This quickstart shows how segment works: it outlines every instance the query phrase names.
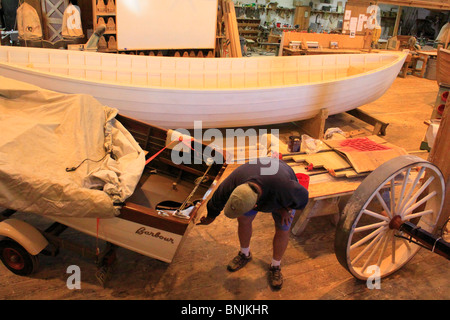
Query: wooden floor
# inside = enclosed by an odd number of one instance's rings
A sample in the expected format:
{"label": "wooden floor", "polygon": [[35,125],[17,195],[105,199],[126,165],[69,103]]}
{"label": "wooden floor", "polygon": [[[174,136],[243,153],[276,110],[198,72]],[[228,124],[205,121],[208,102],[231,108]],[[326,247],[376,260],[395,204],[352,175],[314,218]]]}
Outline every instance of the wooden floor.
{"label": "wooden floor", "polygon": [[[179,252],[170,265],[124,249],[119,249],[113,277],[105,288],[100,287],[95,277],[96,268],[94,263],[74,253],[64,250],[55,258],[44,256],[40,257],[40,270],[31,277],[14,276],[0,263],[0,299],[108,299],[215,300],[254,300],[320,300],[427,299],[450,300],[450,261],[423,249],[405,266],[395,274],[381,281],[381,289],[368,289],[365,282],[357,281],[339,264],[334,253],[334,239],[335,229],[327,216],[313,218],[300,237],[291,236],[282,264],[285,281],[283,289],[279,291],[271,290],[267,282],[267,268],[271,258],[271,247],[274,228],[271,215],[260,214],[255,220],[251,248],[254,258],[245,268],[235,273],[226,271],[226,265],[239,250],[236,230],[237,222],[221,215],[210,226],[195,226],[186,238]],[[397,79],[387,93],[377,101],[361,108],[389,123],[385,139],[410,151],[417,151],[426,131],[423,121],[430,117],[438,89],[436,82],[411,76]],[[371,127],[347,115],[343,114],[331,117],[327,121],[327,127],[339,126],[345,130],[364,128],[370,133]],[[70,290],[65,286],[69,275],[66,271],[69,265],[78,265],[81,269],[81,290]],[[66,238],[94,246],[96,240],[72,230],[62,234]],[[296,129],[285,125],[279,127],[283,130]]]}

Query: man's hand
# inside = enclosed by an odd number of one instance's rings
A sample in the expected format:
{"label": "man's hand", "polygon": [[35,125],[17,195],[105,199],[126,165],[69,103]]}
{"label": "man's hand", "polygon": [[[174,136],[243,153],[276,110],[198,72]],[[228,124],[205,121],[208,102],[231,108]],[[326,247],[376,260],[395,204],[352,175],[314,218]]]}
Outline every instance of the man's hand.
{"label": "man's hand", "polygon": [[293,210],[292,210],[288,208],[282,208],[276,211],[280,214],[281,218],[282,225],[289,225],[291,222],[293,218]]}
{"label": "man's hand", "polygon": [[199,225],[208,225],[212,223],[215,219],[216,218],[212,218],[210,217],[205,216],[201,218],[199,223],[196,224]]}

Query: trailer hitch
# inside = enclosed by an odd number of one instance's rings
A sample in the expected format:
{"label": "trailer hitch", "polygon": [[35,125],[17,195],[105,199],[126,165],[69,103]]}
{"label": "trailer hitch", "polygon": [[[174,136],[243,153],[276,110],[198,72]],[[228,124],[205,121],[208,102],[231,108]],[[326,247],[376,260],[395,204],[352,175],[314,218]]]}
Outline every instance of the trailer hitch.
{"label": "trailer hitch", "polygon": [[392,229],[396,229],[405,233],[411,237],[407,238],[402,236],[397,236],[405,239],[438,254],[450,260],[450,243],[445,241],[441,236],[437,236],[430,233],[426,231],[420,227],[408,221],[402,222],[400,216],[396,216],[391,220],[390,226]]}

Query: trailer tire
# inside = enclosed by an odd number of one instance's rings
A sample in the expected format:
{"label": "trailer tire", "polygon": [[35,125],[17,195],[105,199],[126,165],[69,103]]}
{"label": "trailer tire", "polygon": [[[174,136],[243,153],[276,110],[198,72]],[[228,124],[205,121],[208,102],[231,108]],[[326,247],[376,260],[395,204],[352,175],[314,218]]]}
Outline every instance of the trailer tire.
{"label": "trailer tire", "polygon": [[37,255],[33,255],[31,254],[19,244],[17,242],[8,239],[0,242],[0,259],[7,268],[12,272],[17,275],[23,276],[27,276],[35,272],[38,268],[39,263]]}

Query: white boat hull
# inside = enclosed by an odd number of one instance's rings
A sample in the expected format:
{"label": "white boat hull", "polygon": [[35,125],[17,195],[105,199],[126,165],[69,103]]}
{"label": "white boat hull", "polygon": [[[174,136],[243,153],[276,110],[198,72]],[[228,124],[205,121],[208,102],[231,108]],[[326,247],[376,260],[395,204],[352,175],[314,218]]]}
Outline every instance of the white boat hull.
{"label": "white boat hull", "polygon": [[[90,94],[107,106],[117,108],[121,114],[164,128],[194,128],[194,121],[202,121],[202,128],[217,128],[264,125],[307,119],[316,115],[320,109],[327,108],[330,115],[348,111],[374,101],[383,95],[398,75],[406,55],[400,52],[369,54],[222,59],[216,58],[180,58],[132,56],[32,48],[0,47],[0,75],[33,84],[46,89],[67,93],[79,93]],[[71,63],[73,54],[86,64],[77,67]],[[131,69],[119,68],[122,59],[129,63]],[[360,68],[363,72],[348,74],[351,68]],[[90,58],[100,65],[86,63]],[[47,65],[41,62],[47,60]]]}

